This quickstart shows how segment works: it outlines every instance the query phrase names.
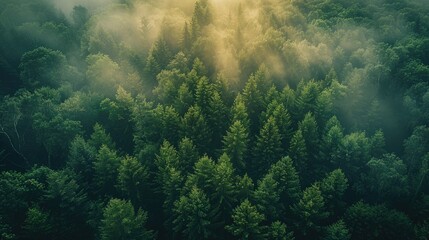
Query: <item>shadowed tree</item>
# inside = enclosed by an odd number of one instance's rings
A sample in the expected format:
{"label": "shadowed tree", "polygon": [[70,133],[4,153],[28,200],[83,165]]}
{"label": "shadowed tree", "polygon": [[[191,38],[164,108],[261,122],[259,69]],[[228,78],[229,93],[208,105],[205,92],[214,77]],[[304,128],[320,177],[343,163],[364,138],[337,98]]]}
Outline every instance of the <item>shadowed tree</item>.
{"label": "shadowed tree", "polygon": [[209,201],[204,192],[196,187],[193,187],[189,195],[180,197],[180,199],[174,203],[174,214],[175,218],[173,222],[174,226],[174,231],[181,234],[184,238],[189,239],[205,239],[210,238],[213,234],[210,229],[211,221],[212,217],[210,213],[211,211],[211,206]]}
{"label": "shadowed tree", "polygon": [[111,199],[103,211],[103,216],[100,228],[100,233],[101,239],[106,240],[125,240],[127,239],[132,240],[143,239],[147,240],[151,239],[155,239],[155,235],[153,231],[147,230],[145,226],[148,218],[147,216],[147,212],[140,210],[142,209],[135,210],[132,204],[128,201],[116,199]]}
{"label": "shadowed tree", "polygon": [[223,151],[230,156],[231,156],[231,160],[235,168],[239,173],[243,173],[246,169],[246,159],[248,147],[248,133],[240,120],[236,120],[230,127],[223,139]]}
{"label": "shadowed tree", "polygon": [[234,210],[232,215],[233,223],[230,225],[226,226],[226,228],[231,234],[239,239],[248,240],[252,239],[254,240],[261,239],[265,239],[264,232],[264,228],[261,223],[265,220],[264,215],[259,212],[255,206],[254,206],[246,199],[238,206]]}
{"label": "shadowed tree", "polygon": [[277,161],[282,157],[283,151],[281,144],[281,137],[276,123],[274,118],[270,117],[264,125],[257,137],[256,143],[254,147],[253,152],[252,172],[254,173],[254,177],[258,178],[264,174],[268,170],[271,165]]}

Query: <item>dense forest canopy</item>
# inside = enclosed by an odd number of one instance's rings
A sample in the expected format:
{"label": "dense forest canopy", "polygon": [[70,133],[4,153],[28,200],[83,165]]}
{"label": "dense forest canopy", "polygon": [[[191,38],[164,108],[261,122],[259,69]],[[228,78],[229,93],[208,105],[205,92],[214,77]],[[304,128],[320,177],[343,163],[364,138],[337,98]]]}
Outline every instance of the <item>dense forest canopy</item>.
{"label": "dense forest canopy", "polygon": [[0,0],[0,174],[0,239],[330,239],[429,239],[429,0],[182,0]]}

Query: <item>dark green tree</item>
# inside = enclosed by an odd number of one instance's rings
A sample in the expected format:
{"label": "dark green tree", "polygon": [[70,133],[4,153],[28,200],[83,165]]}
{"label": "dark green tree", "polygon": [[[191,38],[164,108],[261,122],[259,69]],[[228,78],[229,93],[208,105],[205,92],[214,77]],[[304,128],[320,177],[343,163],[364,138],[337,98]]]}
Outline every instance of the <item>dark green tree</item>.
{"label": "dark green tree", "polygon": [[140,209],[139,208],[136,212],[132,204],[128,201],[117,199],[111,199],[106,206],[103,211],[103,217],[101,222],[100,231],[100,236],[102,240],[119,239],[123,240],[128,239],[155,239],[155,235],[153,231],[147,229],[145,225],[146,225],[148,217],[146,212]]}
{"label": "dark green tree", "polygon": [[296,229],[296,233],[305,238],[312,238],[320,234],[323,221],[329,215],[325,208],[325,201],[319,188],[317,185],[312,185],[304,190],[303,195],[299,202],[292,206],[291,208],[297,219],[294,221]]}
{"label": "dark green tree", "polygon": [[121,160],[118,171],[118,175],[117,186],[120,191],[135,205],[137,205],[137,203],[141,203],[145,196],[149,191],[149,181],[150,177],[148,168],[137,160],[135,157],[127,156]]}
{"label": "dark green tree", "polygon": [[109,148],[105,145],[102,145],[99,150],[93,165],[95,175],[94,182],[98,192],[102,195],[111,195],[115,193],[115,187],[118,177],[118,171],[121,161],[120,157],[117,155],[116,151]]}
{"label": "dark green tree", "polygon": [[211,130],[208,125],[206,120],[199,107],[195,105],[195,106],[190,107],[182,119],[181,128],[183,138],[184,137],[188,137],[194,142],[198,149],[200,153],[205,153],[209,152],[210,145],[211,141],[211,134],[212,136]]}
{"label": "dark green tree", "polygon": [[376,205],[374,206],[366,204],[362,202],[359,202],[349,207],[345,214],[344,220],[348,228],[349,228],[352,239],[377,239],[381,238],[386,239],[414,239],[414,234],[411,221],[405,214],[396,210],[391,210],[382,205]]}
{"label": "dark green tree", "polygon": [[[303,137],[302,132],[299,128],[293,136],[290,145],[289,151],[289,155],[293,161],[294,165],[300,176],[302,182],[303,175],[306,172],[308,164],[308,156],[307,149],[305,143],[305,141]],[[307,180],[303,182],[308,182],[308,180]]]}
{"label": "dark green tree", "polygon": [[197,150],[192,140],[188,138],[184,137],[179,143],[178,149],[179,163],[183,172],[187,173],[191,172],[192,169],[195,164],[199,159],[199,155]]}
{"label": "dark green tree", "polygon": [[223,151],[230,156],[231,156],[231,160],[235,168],[239,173],[243,173],[246,168],[246,159],[248,148],[248,134],[247,130],[243,125],[242,121],[236,120],[230,127],[223,139]]}
{"label": "dark green tree", "polygon": [[209,201],[205,193],[201,190],[196,187],[193,187],[189,194],[185,196],[181,196],[179,200],[175,202],[174,207],[174,214],[175,218],[173,222],[174,224],[174,231],[181,234],[184,238],[189,239],[206,239],[212,237],[213,233],[210,229],[211,222],[212,218],[211,213],[211,206]]}
{"label": "dark green tree", "polygon": [[166,68],[170,61],[172,57],[172,54],[166,41],[163,37],[160,37],[153,45],[148,56],[145,70],[154,77],[156,77],[161,71],[162,70]]}
{"label": "dark green tree", "polygon": [[290,232],[289,230],[284,223],[278,221],[274,221],[269,227],[267,237],[268,239],[277,240],[294,240],[293,232]]}
{"label": "dark green tree", "polygon": [[340,220],[330,225],[326,228],[325,233],[323,237],[323,240],[350,240],[351,238],[351,236],[348,229],[343,220]]}
{"label": "dark green tree", "polygon": [[281,137],[279,133],[278,127],[273,117],[270,117],[266,122],[257,137],[256,143],[253,150],[253,155],[252,170],[255,174],[255,177],[261,176],[267,172],[268,168],[282,157],[283,151],[281,144]]}
{"label": "dark green tree", "polygon": [[238,206],[234,210],[232,215],[233,223],[230,225],[226,226],[226,228],[231,234],[239,239],[244,239],[248,240],[253,239],[265,239],[264,232],[264,228],[261,223],[265,220],[265,216],[259,212],[255,206],[254,206],[246,199]]}
{"label": "dark green tree", "polygon": [[299,178],[298,174],[293,165],[292,159],[289,157],[284,157],[276,163],[271,166],[269,170],[269,174],[271,174],[273,179],[278,183],[279,192],[280,196],[280,202],[284,207],[288,208],[289,205],[296,203],[299,199],[301,194],[301,190]]}

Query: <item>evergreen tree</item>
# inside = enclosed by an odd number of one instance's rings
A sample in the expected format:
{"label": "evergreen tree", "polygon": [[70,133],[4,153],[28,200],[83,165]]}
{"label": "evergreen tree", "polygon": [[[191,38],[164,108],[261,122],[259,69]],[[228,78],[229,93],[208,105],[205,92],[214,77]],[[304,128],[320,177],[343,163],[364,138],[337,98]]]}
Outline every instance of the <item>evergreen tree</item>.
{"label": "evergreen tree", "polygon": [[246,240],[255,239],[264,239],[264,228],[261,224],[265,219],[264,215],[259,212],[255,206],[253,206],[246,198],[239,206],[235,208],[232,215],[233,223],[230,225],[226,226],[226,228],[231,234],[239,239],[248,239]]}
{"label": "evergreen tree", "polygon": [[277,162],[278,163],[273,164],[269,170],[269,174],[271,174],[273,178],[278,184],[281,205],[282,203],[285,208],[292,204],[298,201],[300,197],[301,191],[300,183],[299,179],[298,174],[293,165],[292,159],[289,157],[284,157]]}
{"label": "evergreen tree", "polygon": [[88,144],[89,144],[93,147],[98,151],[101,147],[103,145],[111,149],[115,149],[115,145],[110,135],[106,131],[103,127],[103,126],[97,123],[96,123],[93,128],[93,132],[91,135],[90,139],[88,140]]}
{"label": "evergreen tree", "polygon": [[[298,129],[292,138],[290,145],[289,151],[289,155],[293,161],[294,165],[298,172],[301,178],[301,182],[302,182],[304,174],[306,173],[308,164],[308,155],[307,150],[301,129]],[[304,181],[308,183],[308,180]]]}
{"label": "evergreen tree", "polygon": [[328,226],[324,235],[323,240],[350,240],[351,238],[351,236],[348,229],[343,220],[340,220]]}
{"label": "evergreen tree", "polygon": [[283,151],[281,145],[281,139],[277,125],[274,118],[270,117],[264,125],[260,132],[259,136],[257,138],[255,146],[253,150],[253,156],[252,169],[255,174],[254,176],[257,177],[263,175],[268,169],[271,165],[277,161],[282,157]]}
{"label": "evergreen tree", "polygon": [[293,233],[294,232],[289,232],[285,224],[278,221],[274,221],[269,228],[267,236],[268,239],[277,240],[294,240]]}
{"label": "evergreen tree", "polygon": [[336,215],[341,214],[345,206],[345,202],[343,201],[343,197],[348,187],[348,181],[345,175],[341,169],[337,169],[326,175],[326,177],[319,182],[316,183],[319,187],[323,197],[325,201],[325,205],[330,214]]}
{"label": "evergreen tree", "polygon": [[181,127],[182,131],[182,137],[188,137],[194,142],[198,149],[200,153],[205,153],[209,152],[209,148],[211,141],[211,137],[212,135],[211,130],[208,125],[206,120],[199,107],[195,105],[189,108],[187,112],[182,119]]}
{"label": "evergreen tree", "polygon": [[193,141],[188,138],[184,137],[179,143],[178,149],[179,163],[183,172],[188,173],[190,172],[197,161],[198,161],[199,157],[198,151],[193,143]]}
{"label": "evergreen tree", "polygon": [[189,239],[206,239],[211,237],[213,233],[211,232],[210,228],[212,216],[211,215],[211,206],[209,201],[204,192],[196,187],[193,187],[188,196],[181,196],[179,200],[175,202],[174,207],[174,214],[175,218],[173,222],[174,224],[174,231],[181,234],[184,238]]}
{"label": "evergreen tree", "polygon": [[246,106],[244,102],[241,94],[239,92],[236,97],[234,101],[233,105],[231,109],[231,123],[233,123],[237,121],[241,121],[241,122],[248,133],[250,130],[250,122],[249,117]]}
{"label": "evergreen tree", "polygon": [[140,209],[136,212],[132,204],[128,201],[116,199],[111,199],[103,211],[103,217],[102,222],[100,227],[100,231],[101,239],[105,240],[116,239],[131,239],[129,240],[137,239],[155,239],[155,234],[151,231],[146,229],[145,226],[148,218],[147,216],[147,212],[143,211]]}
{"label": "evergreen tree", "polygon": [[127,156],[122,160],[118,170],[118,189],[126,195],[131,201],[135,205],[142,202],[145,192],[149,190],[148,186],[149,180],[149,171],[147,167],[142,164],[134,157]]}
{"label": "evergreen tree", "polygon": [[167,176],[169,172],[169,169],[172,168],[179,169],[179,157],[176,149],[169,142],[165,140],[161,147],[160,148],[159,153],[156,157],[155,161],[155,165],[157,169],[156,174],[155,180],[157,184],[158,189],[161,189],[163,185],[164,181],[164,180]]}
{"label": "evergreen tree", "polygon": [[280,187],[278,183],[273,178],[272,174],[267,174],[258,182],[258,186],[255,190],[254,197],[256,204],[257,209],[266,216],[269,221],[271,221],[278,218],[281,211],[282,211],[279,200],[280,200]]}
{"label": "evergreen tree", "polygon": [[231,160],[233,163],[235,168],[239,173],[243,173],[246,168],[246,156],[248,148],[248,133],[243,125],[241,121],[237,120],[232,124],[224,137],[223,142],[223,151],[229,156],[231,156]]}
{"label": "evergreen tree", "polygon": [[148,56],[145,70],[153,77],[157,77],[155,76],[162,71],[161,70],[165,69],[169,63],[172,57],[172,53],[171,53],[166,41],[163,37],[160,37],[153,45]]}
{"label": "evergreen tree", "polygon": [[118,173],[118,169],[120,165],[120,159],[117,154],[115,150],[109,149],[106,145],[102,145],[99,150],[93,165],[94,170],[95,174],[95,183],[100,194],[112,195],[115,191],[114,190],[114,186],[116,185]]}
{"label": "evergreen tree", "polygon": [[250,122],[250,132],[253,134],[257,132],[259,120],[259,116],[264,108],[264,101],[263,96],[258,84],[257,79],[253,74],[247,82],[243,90],[242,97],[243,101],[247,110]]}
{"label": "evergreen tree", "polygon": [[320,234],[322,221],[329,215],[325,210],[325,202],[321,192],[317,185],[312,185],[304,190],[303,195],[299,202],[292,206],[292,211],[295,213],[296,217],[295,223],[296,227],[296,233],[299,233],[302,237],[307,238],[314,238]]}

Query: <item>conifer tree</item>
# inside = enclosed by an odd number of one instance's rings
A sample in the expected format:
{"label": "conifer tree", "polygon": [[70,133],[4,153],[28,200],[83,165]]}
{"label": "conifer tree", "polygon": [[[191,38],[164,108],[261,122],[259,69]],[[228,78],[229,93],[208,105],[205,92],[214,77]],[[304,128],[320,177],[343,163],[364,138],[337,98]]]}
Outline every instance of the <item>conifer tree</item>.
{"label": "conifer tree", "polygon": [[182,137],[188,137],[194,142],[198,149],[202,153],[208,153],[210,144],[212,139],[211,138],[212,134],[211,130],[208,125],[204,115],[203,115],[199,106],[195,105],[190,107],[182,119],[181,127],[182,133]]}
{"label": "conifer tree", "polygon": [[259,134],[256,141],[256,144],[253,150],[253,157],[252,168],[255,175],[253,176],[257,177],[263,175],[267,171],[270,166],[281,158],[283,153],[283,150],[281,146],[281,139],[277,125],[274,118],[270,117],[264,125]]}
{"label": "conifer tree", "polygon": [[189,194],[190,195],[182,196],[174,205],[174,214],[175,218],[173,222],[174,224],[174,231],[181,234],[184,238],[189,239],[206,239],[211,237],[213,233],[211,232],[210,227],[212,218],[211,213],[211,206],[209,201],[205,193],[201,190],[196,187],[193,187]]}
{"label": "conifer tree", "polygon": [[116,199],[111,199],[105,208],[103,212],[103,217],[100,229],[101,240],[126,239],[134,240],[141,239],[155,239],[155,235],[153,231],[147,230],[145,226],[147,222],[147,212],[143,211],[140,209],[136,212],[132,204],[128,201]]}
{"label": "conifer tree", "polygon": [[248,133],[240,120],[236,120],[230,127],[227,133],[224,137],[223,142],[223,151],[229,156],[231,156],[231,160],[235,168],[239,173],[243,173],[246,168],[246,159],[248,147]]}
{"label": "conifer tree", "polygon": [[255,206],[253,206],[246,198],[239,206],[235,208],[232,215],[233,223],[230,225],[226,226],[226,229],[234,236],[238,239],[244,239],[248,240],[253,239],[255,240],[260,239],[264,239],[264,227],[260,224],[265,220],[265,216],[259,212]]}

